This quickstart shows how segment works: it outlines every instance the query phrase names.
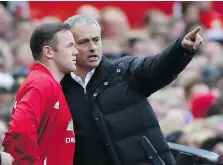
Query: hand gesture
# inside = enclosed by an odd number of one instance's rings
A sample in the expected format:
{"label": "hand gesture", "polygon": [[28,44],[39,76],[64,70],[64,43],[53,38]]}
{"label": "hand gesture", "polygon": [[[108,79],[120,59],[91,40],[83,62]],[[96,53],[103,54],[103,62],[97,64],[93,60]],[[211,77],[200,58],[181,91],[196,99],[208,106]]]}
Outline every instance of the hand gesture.
{"label": "hand gesture", "polygon": [[199,44],[203,44],[203,39],[198,33],[201,29],[201,27],[197,27],[197,28],[190,32],[186,34],[181,43],[181,47],[182,47],[188,50],[197,50],[197,48],[201,45]]}

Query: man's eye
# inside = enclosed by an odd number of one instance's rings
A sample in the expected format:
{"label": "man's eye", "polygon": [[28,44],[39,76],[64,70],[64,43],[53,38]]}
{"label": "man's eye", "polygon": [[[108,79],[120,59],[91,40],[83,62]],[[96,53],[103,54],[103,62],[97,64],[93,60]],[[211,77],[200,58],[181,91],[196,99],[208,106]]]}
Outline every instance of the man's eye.
{"label": "man's eye", "polygon": [[78,44],[85,44],[86,42],[87,41],[82,41]]}
{"label": "man's eye", "polygon": [[99,43],[98,42],[101,40],[98,38],[94,38],[93,42]]}

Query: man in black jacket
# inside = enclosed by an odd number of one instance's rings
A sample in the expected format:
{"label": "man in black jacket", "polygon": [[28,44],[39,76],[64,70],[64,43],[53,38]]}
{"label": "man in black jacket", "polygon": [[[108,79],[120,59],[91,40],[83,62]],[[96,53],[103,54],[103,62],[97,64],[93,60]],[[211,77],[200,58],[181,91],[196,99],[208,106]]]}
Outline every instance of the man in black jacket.
{"label": "man in black jacket", "polygon": [[74,162],[75,165],[168,165],[174,165],[175,163],[152,108],[146,98],[158,90],[172,82],[191,60],[194,55],[195,51],[202,42],[202,37],[198,34],[200,27],[189,33],[175,42],[161,53],[155,56],[151,56],[140,58],[130,56],[119,59],[111,63],[104,57],[102,57],[101,29],[98,23],[92,18],[85,16],[76,15],[64,21],[72,26],[72,33],[74,37],[79,54],[76,57],[77,61],[76,65],[77,69],[76,72],[65,76],[62,81],[61,84],[73,117],[76,137],[76,150]]}

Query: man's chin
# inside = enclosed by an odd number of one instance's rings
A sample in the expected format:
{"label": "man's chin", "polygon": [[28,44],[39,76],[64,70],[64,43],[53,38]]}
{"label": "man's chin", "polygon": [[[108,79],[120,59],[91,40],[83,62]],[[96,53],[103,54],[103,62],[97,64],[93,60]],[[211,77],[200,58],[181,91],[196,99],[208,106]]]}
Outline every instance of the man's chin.
{"label": "man's chin", "polygon": [[71,73],[76,71],[76,67],[74,67],[70,69],[68,73]]}
{"label": "man's chin", "polygon": [[94,68],[95,68],[99,65],[100,61],[98,59],[97,61],[91,62],[89,63],[89,67]]}
{"label": "man's chin", "polygon": [[71,72],[75,72],[76,71],[76,67],[74,67]]}

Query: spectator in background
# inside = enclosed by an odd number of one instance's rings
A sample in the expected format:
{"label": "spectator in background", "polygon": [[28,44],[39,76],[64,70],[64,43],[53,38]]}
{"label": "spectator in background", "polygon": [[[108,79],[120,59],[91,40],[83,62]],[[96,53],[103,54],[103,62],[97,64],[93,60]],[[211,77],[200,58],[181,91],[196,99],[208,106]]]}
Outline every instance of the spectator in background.
{"label": "spectator in background", "polygon": [[0,29],[0,38],[8,40],[7,39],[11,36],[12,24],[12,20],[13,22],[12,16],[8,10],[0,3],[0,26],[1,24]]}
{"label": "spectator in background", "polygon": [[113,60],[117,59],[126,55],[126,53],[122,46],[122,44],[124,40],[127,36],[129,28],[129,25],[127,17],[124,12],[120,9],[115,7],[109,6],[107,6],[101,10],[101,22],[98,22],[101,24],[102,32],[102,36],[103,48],[102,50],[104,55],[109,59],[113,61]]}
{"label": "spectator in background", "polygon": [[127,54],[128,55],[142,57],[148,56],[152,55],[157,54],[161,51],[162,51],[162,47],[161,44],[157,44],[159,43],[157,40],[149,38],[147,32],[141,29],[136,29],[138,30],[130,30],[127,36],[128,47]]}
{"label": "spectator in background", "polygon": [[9,44],[4,40],[0,39],[0,72],[11,72],[13,64],[13,56],[11,48]]}
{"label": "spectator in background", "polygon": [[[220,96],[223,97],[223,78],[220,78],[216,84],[216,86],[220,93]],[[221,77],[222,77],[222,76],[221,75]]]}
{"label": "spectator in background", "polygon": [[82,5],[81,7],[77,9],[76,14],[81,15],[91,16],[92,17],[100,23],[101,21],[101,15],[100,10],[95,7],[91,5],[89,5],[85,4],[87,5]]}
{"label": "spectator in background", "polygon": [[212,66],[212,68],[221,69],[223,66],[223,59],[221,58],[222,56],[223,49],[222,45],[218,42],[213,40],[208,40],[207,42],[207,46],[203,48],[202,54],[207,58],[208,62],[205,67],[207,68],[211,68]]}
{"label": "spectator in background", "polygon": [[223,15],[219,13],[218,12],[213,10],[212,6],[212,2],[210,1],[205,1],[204,3],[198,2],[196,2],[198,7],[199,7],[200,15],[200,20],[204,25],[206,28],[211,29],[219,29],[223,28]]}
{"label": "spectator in background", "polygon": [[[4,73],[0,72],[0,145],[1,143],[0,152],[0,164],[3,165],[12,165],[12,164],[14,160],[12,156],[8,153],[4,152],[2,152],[3,150],[2,141],[3,143],[4,136],[7,131],[8,128],[6,123],[10,118],[11,111],[10,110],[12,104],[11,103],[13,100],[14,96],[13,92],[17,89],[13,89],[14,83],[15,85],[15,81],[13,78],[10,74],[6,72]],[[7,64],[7,61],[10,58],[10,54],[7,54],[7,45],[5,42],[1,41],[0,45],[2,45],[1,49],[3,49],[4,55],[6,55],[6,57],[4,56],[2,56],[2,61],[0,60],[2,63],[1,67],[2,66],[2,70],[0,71],[5,71],[9,70],[4,68],[9,68],[10,64]],[[8,62],[12,62],[10,61],[8,61]]]}
{"label": "spectator in background", "polygon": [[182,20],[176,20],[178,21],[173,20],[173,17],[171,21],[171,18],[169,22],[168,34],[168,38],[169,42],[172,42],[177,39],[177,37],[183,34],[184,34],[186,23]]}
{"label": "spectator in background", "polygon": [[56,22],[60,22],[62,21],[58,18],[54,16],[47,16],[43,18],[38,22],[43,23],[51,23]]}
{"label": "spectator in background", "polygon": [[0,119],[0,145],[1,143],[0,151],[3,151],[4,149],[2,145],[3,139],[4,141],[5,133],[6,133],[8,129],[8,125],[4,118],[2,116]]}
{"label": "spectator in background", "polygon": [[8,1],[7,4],[7,6],[9,10],[16,18],[23,19],[30,19],[30,10],[28,1],[20,1],[14,2],[16,1],[11,2],[13,1]]}
{"label": "spectator in background", "polygon": [[199,8],[196,2],[192,1],[183,1],[185,2],[181,2],[182,8],[181,6],[182,18],[186,23],[196,22],[199,22]]}
{"label": "spectator in background", "polygon": [[129,26],[128,19],[125,13],[120,9],[116,7],[111,6],[107,6],[101,10],[101,22],[98,22],[101,24],[102,40],[104,47],[103,45],[103,50],[102,50],[105,56],[109,58],[109,59],[113,61],[114,60],[124,56],[125,55],[125,51],[122,49],[121,44],[123,40],[127,35],[130,28]]}
{"label": "spectator in background", "polygon": [[182,85],[184,88],[184,93],[186,105],[189,111],[191,108],[191,103],[194,96],[198,94],[205,93],[209,92],[210,90],[207,85],[202,82],[201,74],[199,72],[195,71],[192,71],[188,72],[184,72],[182,75],[181,82],[182,80]]}
{"label": "spectator in background", "polygon": [[110,6],[103,8],[101,12],[101,19],[102,37],[104,39],[120,39],[123,37],[125,37],[130,27],[129,26],[128,19],[126,15],[121,9],[115,7],[111,7]]}
{"label": "spectator in background", "polygon": [[207,115],[208,117],[218,115],[223,115],[223,100],[221,96],[220,98],[219,98],[215,100],[214,101],[211,105],[207,112]]}
{"label": "spectator in background", "polygon": [[[145,13],[144,18],[144,32],[145,30],[147,32],[147,36],[150,42],[151,42],[160,47],[164,48],[168,47],[170,38],[169,35],[169,28],[170,24],[169,22],[169,18],[165,13],[160,10],[154,9],[152,9]],[[177,37],[179,37],[178,35]],[[175,39],[177,39],[176,37]],[[152,47],[154,47],[153,45]],[[150,49],[152,49],[151,47]],[[173,43],[173,40],[172,41]]]}
{"label": "spectator in background", "polygon": [[13,31],[13,35],[12,37],[14,38],[11,38],[10,42],[14,42],[15,41],[14,39],[21,41],[26,41],[27,43],[30,39],[32,33],[35,27],[35,24],[30,20],[20,19],[18,19],[14,21]]}
{"label": "spectator in background", "polygon": [[16,49],[15,50],[15,55],[14,60],[15,58],[14,65],[14,69],[12,73],[15,78],[25,78],[29,73],[30,67],[32,63],[33,65],[33,58],[32,53],[30,49],[29,44],[28,42],[22,42],[24,43],[19,43]]}
{"label": "spectator in background", "polygon": [[205,93],[207,94],[202,94],[196,95],[192,98],[191,107],[191,111],[193,115],[194,118],[207,118],[208,114],[208,111],[209,109],[216,99],[216,96],[214,94],[210,93]]}
{"label": "spectator in background", "polygon": [[14,78],[8,73],[0,73],[0,106],[0,116],[5,118],[8,121],[11,117],[11,110],[14,99],[15,94],[18,88],[18,86]]}
{"label": "spectator in background", "polygon": [[145,28],[148,34],[148,36],[152,37],[156,37],[157,36],[162,35],[166,36],[168,32],[168,28],[169,22],[168,24],[169,19],[167,15],[163,12],[160,10],[152,9],[154,10],[149,10],[149,11],[145,13],[144,18],[144,22]]}
{"label": "spectator in background", "polygon": [[104,39],[103,42],[103,50],[102,48],[103,53],[109,60],[113,61],[122,57],[125,56],[124,51],[121,45],[122,40],[121,42],[121,40],[111,39]]}

